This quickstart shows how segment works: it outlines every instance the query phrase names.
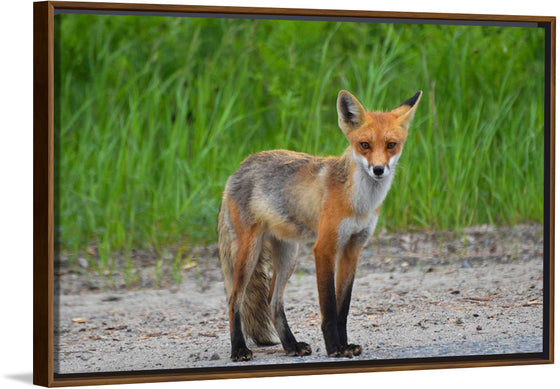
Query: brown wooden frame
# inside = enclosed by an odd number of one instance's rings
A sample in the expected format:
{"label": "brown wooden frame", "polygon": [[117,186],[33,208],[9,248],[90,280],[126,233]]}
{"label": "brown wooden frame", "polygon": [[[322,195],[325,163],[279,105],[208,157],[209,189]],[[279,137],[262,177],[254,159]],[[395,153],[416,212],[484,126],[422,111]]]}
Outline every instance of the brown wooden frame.
{"label": "brown wooden frame", "polygon": [[[130,4],[46,1],[34,3],[34,28],[33,59],[34,95],[33,99],[34,131],[34,178],[33,277],[34,319],[33,384],[52,387],[57,386],[155,382],[208,379],[343,373],[515,365],[540,364],[554,363],[554,185],[555,137],[555,74],[556,18],[547,16],[530,16],[417,13],[360,11],[198,6],[147,4]],[[54,114],[54,10],[70,10],[134,11],[177,13],[237,14],[376,18],[391,19],[412,19],[485,22],[523,22],[538,23],[545,28],[547,48],[545,83],[546,83],[545,102],[549,105],[545,118],[545,159],[545,166],[548,170],[548,186],[545,182],[545,203],[549,204],[548,212],[544,216],[545,235],[544,260],[545,266],[544,289],[545,330],[548,326],[543,353],[479,357],[426,358],[426,360],[370,361],[366,364],[316,366],[258,366],[230,368],[169,370],[98,375],[94,374],[85,374],[68,377],[57,377],[53,370],[54,353],[53,348],[54,258],[54,162],[53,148]]]}

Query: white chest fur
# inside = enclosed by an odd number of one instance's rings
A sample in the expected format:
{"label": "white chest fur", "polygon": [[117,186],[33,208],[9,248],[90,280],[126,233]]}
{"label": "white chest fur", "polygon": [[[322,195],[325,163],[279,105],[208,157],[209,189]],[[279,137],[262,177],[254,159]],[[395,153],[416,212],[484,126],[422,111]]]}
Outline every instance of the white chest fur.
{"label": "white chest fur", "polygon": [[368,175],[364,168],[358,164],[355,170],[353,180],[352,204],[354,209],[354,216],[342,220],[338,230],[338,239],[337,243],[338,247],[344,247],[352,235],[359,234],[368,238],[373,234],[378,219],[377,214],[377,210],[385,198],[390,188],[393,178],[393,171],[386,177],[381,180],[377,180]]}
{"label": "white chest fur", "polygon": [[344,248],[353,235],[360,235],[360,239],[362,239],[364,244],[369,239],[374,232],[378,217],[375,212],[367,217],[360,218],[356,217],[350,217],[342,220],[339,226],[338,233],[337,248]]}
{"label": "white chest fur", "polygon": [[352,202],[356,215],[361,216],[368,214],[374,213],[384,200],[390,188],[394,176],[392,171],[387,176],[380,180],[376,180],[368,175],[361,166],[357,166],[354,176]]}

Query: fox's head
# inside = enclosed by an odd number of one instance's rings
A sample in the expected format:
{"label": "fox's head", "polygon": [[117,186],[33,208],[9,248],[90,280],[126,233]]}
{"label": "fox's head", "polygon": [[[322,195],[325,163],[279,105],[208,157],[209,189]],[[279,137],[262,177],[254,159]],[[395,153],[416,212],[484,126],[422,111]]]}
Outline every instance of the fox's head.
{"label": "fox's head", "polygon": [[367,174],[377,180],[382,180],[393,172],[402,151],[403,146],[408,134],[408,128],[423,92],[419,91],[396,108],[389,112],[367,112],[361,103],[348,91],[341,90],[338,95],[337,103],[338,119],[339,126],[349,141],[356,162],[366,170]]}

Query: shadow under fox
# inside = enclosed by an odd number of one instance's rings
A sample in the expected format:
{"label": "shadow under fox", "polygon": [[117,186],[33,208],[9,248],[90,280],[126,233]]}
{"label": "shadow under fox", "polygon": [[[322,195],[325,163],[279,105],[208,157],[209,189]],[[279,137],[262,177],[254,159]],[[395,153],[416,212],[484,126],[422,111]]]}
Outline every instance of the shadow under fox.
{"label": "shadow under fox", "polygon": [[245,336],[251,337],[258,345],[273,344],[276,332],[287,355],[311,355],[311,347],[306,343],[297,341],[289,327],[284,310],[283,291],[297,263],[298,242],[314,241],[313,252],[315,260],[319,302],[322,319],[321,327],[328,355],[334,357],[359,355],[362,347],[348,342],[346,326],[355,271],[362,249],[374,231],[380,207],[390,187],[409,127],[422,94],[421,90],[390,112],[367,112],[359,101],[349,92],[341,90],[337,100],[338,124],[350,144],[341,157],[321,157],[285,150],[264,151],[247,157],[226,183],[218,217],[218,232],[219,254],[227,297],[231,340],[231,360],[236,361],[252,360],[253,354],[246,346]]}

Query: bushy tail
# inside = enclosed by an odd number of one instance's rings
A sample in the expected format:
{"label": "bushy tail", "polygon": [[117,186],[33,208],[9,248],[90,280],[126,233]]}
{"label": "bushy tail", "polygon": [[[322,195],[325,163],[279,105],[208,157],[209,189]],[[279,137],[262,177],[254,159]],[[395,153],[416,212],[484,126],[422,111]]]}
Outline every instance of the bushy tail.
{"label": "bushy tail", "polygon": [[[269,301],[269,291],[271,280],[272,255],[270,242],[263,238],[262,249],[257,264],[246,288],[241,310],[243,333],[254,340],[257,345],[269,345],[277,343],[275,339],[275,330],[271,318],[271,313]],[[218,251],[227,299],[229,302],[233,283],[233,268],[237,246],[230,222],[226,203],[223,200],[219,210],[217,226],[218,240]]]}

